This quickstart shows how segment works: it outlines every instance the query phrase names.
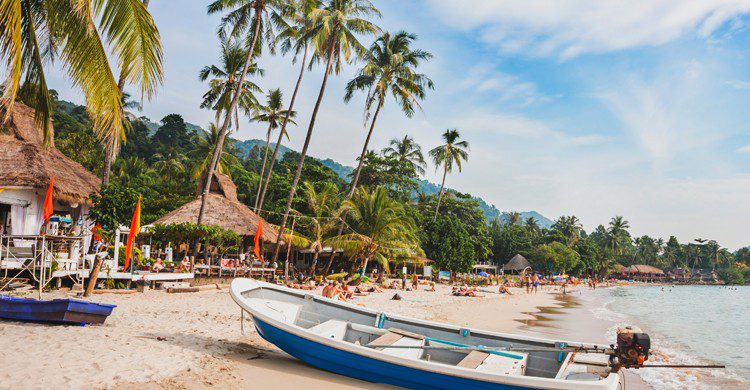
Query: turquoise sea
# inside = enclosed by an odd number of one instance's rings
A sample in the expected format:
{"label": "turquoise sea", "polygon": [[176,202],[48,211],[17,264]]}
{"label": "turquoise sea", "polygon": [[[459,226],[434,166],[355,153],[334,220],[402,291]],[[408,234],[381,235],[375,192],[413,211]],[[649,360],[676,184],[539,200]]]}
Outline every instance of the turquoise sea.
{"label": "turquoise sea", "polygon": [[617,326],[626,324],[639,326],[651,336],[654,355],[649,363],[666,362],[673,364],[726,364],[727,370],[688,369],[640,369],[637,373],[652,386],[657,389],[668,388],[680,389],[687,388],[750,389],[750,286],[727,287],[721,286],[625,286],[584,291],[580,296],[583,306],[598,318],[613,323],[609,328],[609,339],[614,339],[614,330]]}

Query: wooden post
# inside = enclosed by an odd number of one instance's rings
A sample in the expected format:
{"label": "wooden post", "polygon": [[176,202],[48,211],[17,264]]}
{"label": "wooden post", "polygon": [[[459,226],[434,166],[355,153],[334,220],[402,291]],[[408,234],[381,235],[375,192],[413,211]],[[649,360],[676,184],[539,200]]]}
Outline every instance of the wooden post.
{"label": "wooden post", "polygon": [[[284,271],[284,284],[288,283],[289,279],[288,273],[289,269],[289,259],[291,251],[292,244],[294,232],[294,229],[296,221],[296,217],[294,217],[292,223],[290,236],[288,246],[287,255],[285,260]],[[279,245],[278,241],[276,244]]]}
{"label": "wooden post", "polygon": [[101,256],[98,253],[95,258],[91,272],[89,278],[89,280],[83,295],[85,297],[91,296],[90,295],[94,289],[95,285],[97,281],[98,275],[102,262]]}

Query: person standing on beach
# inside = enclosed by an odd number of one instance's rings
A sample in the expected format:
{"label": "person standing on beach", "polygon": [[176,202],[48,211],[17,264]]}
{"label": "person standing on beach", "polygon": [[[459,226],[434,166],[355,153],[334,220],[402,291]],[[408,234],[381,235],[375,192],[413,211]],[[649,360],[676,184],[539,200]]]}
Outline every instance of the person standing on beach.
{"label": "person standing on beach", "polygon": [[535,273],[534,273],[532,285],[532,289],[534,293],[537,293],[538,291],[539,279],[539,275]]}
{"label": "person standing on beach", "polygon": [[531,278],[530,274],[526,274],[524,277],[524,282],[526,289],[527,294],[530,293],[531,287]]}

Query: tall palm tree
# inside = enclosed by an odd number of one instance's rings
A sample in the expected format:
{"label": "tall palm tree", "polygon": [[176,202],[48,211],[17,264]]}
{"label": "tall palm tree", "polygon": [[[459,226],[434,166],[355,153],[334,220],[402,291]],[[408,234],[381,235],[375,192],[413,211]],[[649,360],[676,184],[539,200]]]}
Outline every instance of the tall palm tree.
{"label": "tall palm tree", "polygon": [[185,171],[185,162],[187,161],[187,157],[183,154],[174,149],[170,149],[164,152],[153,154],[153,159],[157,160],[154,164],[154,168],[160,175],[162,180],[167,180],[171,177],[174,177],[181,174]]}
{"label": "tall palm tree", "polygon": [[[43,129],[45,142],[49,141],[53,107],[43,68],[44,63],[60,58],[73,84],[84,92],[87,111],[91,118],[94,132],[104,145],[110,164],[116,155],[130,125],[125,119],[121,93],[110,64],[116,58],[121,80],[137,86],[142,96],[150,100],[163,80],[163,54],[159,32],[145,5],[139,0],[69,1],[65,0],[27,1],[0,1],[0,58],[5,61],[8,76],[4,82],[5,88],[0,104],[5,110],[4,120],[9,117],[23,77],[25,86],[31,91],[26,100],[35,110],[35,123]],[[114,57],[108,59],[108,52]]]}
{"label": "tall palm tree", "polygon": [[390,198],[387,189],[383,187],[378,187],[370,192],[364,187],[357,190],[354,196],[344,201],[340,210],[350,216],[350,223],[354,231],[328,240],[334,245],[341,248],[354,258],[353,269],[361,268],[365,271],[369,261],[376,261],[383,269],[388,270],[388,259],[397,256],[410,256],[421,254],[413,223],[405,214],[402,204]]}
{"label": "tall palm tree", "polygon": [[512,211],[507,213],[507,220],[506,225],[509,226],[519,226],[521,223],[521,213],[516,211]]}
{"label": "tall palm tree", "polygon": [[[295,175],[290,189],[278,239],[281,239],[281,235],[286,225],[291,207],[302,170],[317,116],[325,91],[329,75],[333,73],[338,74],[342,67],[342,62],[348,62],[365,55],[366,50],[356,36],[370,35],[378,32],[379,28],[365,18],[380,16],[380,12],[367,0],[329,0],[323,7],[313,10],[310,15],[311,28],[305,34],[309,39],[314,50],[313,61],[326,61],[324,75],[316,102],[311,117]],[[276,246],[274,253],[274,262],[278,259],[280,246]]]}
{"label": "tall palm tree", "polygon": [[614,255],[618,256],[622,254],[624,247],[630,240],[630,236],[627,230],[630,228],[628,221],[621,216],[616,216],[611,219],[608,229],[607,229],[609,245]]}
{"label": "tall palm tree", "polygon": [[[298,56],[302,53],[300,70],[290,102],[287,114],[290,114],[293,110],[297,95],[304,73],[307,61],[310,36],[308,32],[313,25],[310,16],[312,12],[322,6],[321,0],[298,0],[300,1],[291,2],[289,7],[285,9],[284,16],[290,21],[281,28],[277,38],[281,50],[284,54],[293,52],[292,63],[296,62]],[[289,115],[285,115],[279,134],[270,162],[269,168],[264,180],[262,180],[262,188],[257,208],[262,209],[271,175],[282,141],[283,137],[286,133],[286,127],[290,119]]]}
{"label": "tall palm tree", "polygon": [[580,234],[583,229],[583,227],[579,219],[575,216],[560,216],[555,222],[552,227],[562,233],[564,237],[568,240],[567,245],[572,248],[580,238]]}
{"label": "tall palm tree", "polygon": [[389,158],[392,158],[400,162],[409,164],[416,173],[424,175],[426,165],[422,151],[421,146],[414,141],[415,140],[406,134],[402,139],[395,138],[390,140],[390,145],[382,150],[383,155]]}
{"label": "tall palm tree", "polygon": [[458,141],[460,137],[460,132],[456,129],[447,129],[442,136],[445,144],[428,151],[437,169],[442,167],[444,171],[436,208],[433,220],[437,218],[438,213],[441,201],[443,195],[445,182],[447,173],[452,172],[454,164],[461,173],[462,166],[462,162],[467,161],[468,157],[469,143],[466,141]]}
{"label": "tall palm tree", "polygon": [[541,233],[541,229],[538,223],[534,217],[529,217],[524,220],[524,226],[526,230],[532,237],[536,237],[537,236]]}
{"label": "tall palm tree", "polygon": [[221,31],[226,32],[231,38],[243,38],[250,43],[246,47],[245,60],[240,75],[231,100],[225,115],[224,121],[220,129],[216,147],[214,148],[211,160],[209,164],[201,197],[201,203],[196,224],[202,224],[207,198],[215,168],[218,164],[232,116],[238,105],[242,92],[243,83],[251,67],[252,59],[256,52],[256,45],[260,40],[261,34],[270,45],[274,40],[268,38],[272,33],[272,27],[269,21],[269,12],[274,20],[282,19],[276,10],[285,9],[287,3],[281,0],[216,0],[208,6],[208,13],[228,12],[223,18],[220,27]]}
{"label": "tall palm tree", "polygon": [[[229,108],[233,94],[240,85],[239,81],[243,67],[243,62],[246,56],[245,49],[237,42],[232,43],[228,38],[221,37],[222,53],[221,65],[207,65],[200,71],[199,76],[200,81],[209,81],[209,89],[203,96],[203,100],[200,107],[215,111],[215,122],[220,123],[221,117],[229,112]],[[248,80],[244,80],[241,85],[238,107],[247,114],[254,110],[259,104],[255,94],[263,91],[259,86]],[[246,74],[264,76],[264,70],[257,67],[257,64],[252,64]],[[230,126],[234,123],[235,129],[239,129],[239,110],[235,110],[230,118]]]}
{"label": "tall palm tree", "polygon": [[[217,144],[219,136],[219,128],[212,122],[209,126],[209,131],[200,135],[196,135],[193,143],[193,147],[188,155],[196,162],[191,169],[190,174],[191,179],[198,179],[202,175],[207,172],[207,168],[214,150]],[[221,156],[215,169],[217,172],[229,175],[229,166],[237,161],[237,158],[226,150],[233,148],[233,140],[229,139],[223,145],[224,150],[221,152]]]}
{"label": "tall palm tree", "polygon": [[[283,118],[287,118],[296,117],[296,112],[283,109],[283,96],[280,89],[273,89],[268,92],[266,105],[262,105],[258,106],[256,114],[251,119],[252,121],[269,123],[266,133],[266,140],[264,156],[260,172],[260,179],[258,186],[254,207],[257,213],[258,207],[258,203],[268,155],[271,132],[279,127],[279,121]],[[284,128],[279,136],[285,136],[289,139],[288,135]],[[296,125],[290,118],[286,120]]]}
{"label": "tall palm tree", "polygon": [[415,71],[421,61],[430,59],[432,55],[426,51],[410,48],[411,43],[416,39],[416,35],[401,31],[393,35],[387,32],[378,37],[369,49],[365,58],[367,62],[354,78],[347,83],[344,101],[348,102],[356,90],[366,90],[365,110],[368,115],[374,104],[375,109],[352,182],[348,197],[353,194],[358,182],[364,159],[380,111],[389,92],[397,100],[406,116],[411,117],[414,113],[415,107],[420,108],[418,100],[424,99],[427,88],[432,89],[434,84],[428,77]]}
{"label": "tall palm tree", "polygon": [[[104,156],[104,163],[102,179],[102,183],[105,185],[109,184],[112,165],[118,154],[120,149],[121,143],[125,141],[125,137],[123,133],[123,137],[118,137],[114,140],[109,139],[109,137],[99,137],[99,140],[102,146],[105,151]],[[129,93],[122,91],[121,84],[124,83],[124,77],[121,75],[118,87],[121,93],[121,100],[123,112],[123,116],[128,123],[126,126],[126,130],[129,126],[130,122],[136,120],[136,116],[130,109],[142,110],[142,105],[137,101],[131,99],[131,95]]]}
{"label": "tall palm tree", "polygon": [[315,187],[310,182],[303,182],[302,185],[306,211],[304,221],[308,224],[307,228],[309,233],[309,249],[313,250],[313,265],[310,273],[314,276],[318,262],[319,256],[323,249],[325,241],[329,238],[329,233],[332,232],[336,225],[336,220],[335,220],[338,197],[337,189],[334,184],[325,185],[321,191],[316,191]]}

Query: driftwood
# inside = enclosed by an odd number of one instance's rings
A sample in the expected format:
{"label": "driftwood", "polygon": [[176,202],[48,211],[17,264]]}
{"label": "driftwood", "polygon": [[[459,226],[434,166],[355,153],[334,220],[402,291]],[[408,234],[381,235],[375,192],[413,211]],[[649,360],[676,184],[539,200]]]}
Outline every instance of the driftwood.
{"label": "driftwood", "polygon": [[84,292],[83,296],[88,297],[93,291],[97,281],[99,271],[101,267],[102,261],[102,256],[96,254],[89,280]]}
{"label": "driftwood", "polygon": [[105,289],[101,290],[93,290],[92,293],[95,294],[132,294],[137,292],[136,290],[120,289]]}
{"label": "driftwood", "polygon": [[191,287],[171,287],[167,289],[167,293],[187,293],[203,291],[216,290],[220,290],[221,286],[217,284],[210,284],[206,285]]}

